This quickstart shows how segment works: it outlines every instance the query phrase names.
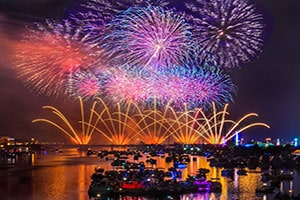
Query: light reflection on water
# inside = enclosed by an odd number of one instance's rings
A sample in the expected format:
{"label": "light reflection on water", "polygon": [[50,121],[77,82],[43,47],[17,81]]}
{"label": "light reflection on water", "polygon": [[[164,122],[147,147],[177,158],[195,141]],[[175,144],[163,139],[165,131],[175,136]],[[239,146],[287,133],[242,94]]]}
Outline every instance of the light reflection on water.
{"label": "light reflection on water", "polygon": [[[110,161],[96,157],[86,157],[86,152],[79,152],[75,149],[64,149],[63,153],[50,152],[35,154],[24,158],[13,165],[14,167],[0,170],[0,199],[7,200],[15,199],[18,200],[59,200],[63,199],[82,200],[88,199],[87,193],[90,182],[90,178],[96,167],[100,166],[107,170],[112,169]],[[193,175],[200,167],[211,169],[207,179],[216,178],[222,183],[222,190],[221,194],[189,194],[180,196],[182,200],[190,200],[194,199],[205,200],[249,199],[272,199],[271,196],[255,196],[255,190],[260,184],[261,174],[254,171],[245,176],[237,176],[236,171],[233,179],[222,177],[220,168],[210,167],[205,157],[196,157],[195,161],[191,156],[191,160],[186,169],[182,171],[183,179],[189,175]],[[300,188],[299,180],[299,174],[295,171],[293,183],[285,182],[281,185],[283,190],[288,192],[290,190],[297,194],[299,193],[299,189],[295,191],[295,188]],[[165,158],[157,157],[157,166],[166,170],[172,165],[165,162]],[[147,198],[134,198],[126,197],[125,199],[129,199],[142,200]],[[150,167],[150,164],[146,163],[146,166]],[[130,157],[130,161],[134,160]]]}

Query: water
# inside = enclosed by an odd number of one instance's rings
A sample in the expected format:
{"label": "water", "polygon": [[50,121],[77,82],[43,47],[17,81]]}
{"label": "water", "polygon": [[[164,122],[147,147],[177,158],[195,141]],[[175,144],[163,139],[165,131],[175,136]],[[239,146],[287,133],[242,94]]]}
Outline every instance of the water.
{"label": "water", "polygon": [[[63,149],[63,153],[46,151],[19,158],[17,162],[11,159],[12,167],[4,168],[0,168],[0,200],[59,200],[63,199],[84,200],[88,199],[87,193],[90,183],[90,178],[93,173],[95,168],[100,166],[107,170],[112,168],[109,161],[95,157],[86,157],[86,153],[77,151],[74,147],[69,149]],[[255,189],[261,185],[259,169],[256,171],[250,171],[247,176],[239,176],[235,174],[234,179],[221,177],[221,169],[215,167],[211,168],[205,157],[196,157],[196,161],[191,161],[186,169],[182,170],[183,180],[189,174],[194,174],[199,167],[211,169],[207,179],[218,178],[222,185],[222,192],[219,194],[190,194],[181,196],[181,200],[192,200],[190,199],[209,200],[246,199],[257,200],[261,199],[265,200],[272,199],[271,195],[266,195],[256,196]],[[286,181],[281,184],[281,190],[296,194],[300,193],[300,173],[294,170],[294,180],[290,182]],[[165,162],[164,158],[157,158],[157,166],[166,170],[172,165]],[[123,199],[130,199],[141,200],[147,198],[125,197]]]}

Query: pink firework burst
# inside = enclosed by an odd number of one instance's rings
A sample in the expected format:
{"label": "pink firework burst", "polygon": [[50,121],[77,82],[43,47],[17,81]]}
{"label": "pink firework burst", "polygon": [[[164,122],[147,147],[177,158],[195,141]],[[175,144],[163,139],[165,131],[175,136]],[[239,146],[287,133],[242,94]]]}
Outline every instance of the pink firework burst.
{"label": "pink firework burst", "polygon": [[154,100],[159,106],[164,106],[170,103],[174,108],[183,109],[185,104],[190,109],[197,107],[201,107],[205,109],[210,109],[212,101],[221,106],[226,103],[231,102],[236,89],[229,76],[224,74],[220,69],[213,67],[206,68],[192,67],[194,70],[187,70],[187,67],[177,67],[175,66],[171,69],[162,69],[155,71],[150,71],[132,68],[130,70],[121,68],[113,70],[113,72],[107,73],[104,88],[106,96],[115,102],[126,103],[134,102],[144,107],[148,104],[152,105]]}
{"label": "pink firework burst", "polygon": [[102,83],[101,78],[98,77],[93,71],[89,70],[82,70],[75,73],[73,73],[72,78],[69,79],[66,85],[71,95],[77,98],[78,96],[82,97],[82,99],[86,100],[93,99],[100,96],[102,93]]}
{"label": "pink firework burst", "polygon": [[72,73],[82,69],[87,69],[95,64],[97,57],[95,53],[81,40],[80,27],[73,29],[67,21],[65,21],[61,24],[47,21],[47,26],[37,25],[38,30],[31,29],[28,33],[24,35],[24,39],[18,43],[13,47],[15,60],[13,68],[17,71],[18,77],[39,93],[48,95],[49,96],[56,96],[62,93],[66,93],[66,87],[64,87],[66,81],[72,77]]}

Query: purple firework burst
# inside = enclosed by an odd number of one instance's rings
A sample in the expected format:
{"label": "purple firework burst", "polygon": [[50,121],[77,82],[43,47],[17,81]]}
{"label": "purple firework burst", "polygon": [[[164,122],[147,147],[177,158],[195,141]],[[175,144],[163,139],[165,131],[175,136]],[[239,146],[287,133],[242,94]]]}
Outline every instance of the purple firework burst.
{"label": "purple firework burst", "polygon": [[164,6],[168,5],[168,1],[166,0],[119,0],[115,1],[107,0],[89,0],[81,5],[83,7],[88,9],[90,13],[101,13],[105,22],[110,22],[111,19],[118,13],[126,10],[131,7],[149,7],[150,5],[155,6]]}
{"label": "purple firework burst", "polygon": [[194,13],[194,22],[195,26],[194,33],[202,48],[200,52],[200,56],[204,61],[208,55],[211,54],[217,58],[218,65],[223,68],[235,68],[249,62],[260,53],[263,46],[264,36],[264,15],[258,10],[257,5],[249,0],[208,0],[206,1],[190,1],[185,4],[188,9]]}
{"label": "purple firework burst", "polygon": [[184,63],[183,58],[188,57],[192,44],[192,39],[191,28],[182,15],[178,15],[172,11],[164,9],[160,7],[149,7],[145,8],[139,7],[133,7],[121,13],[115,17],[109,25],[109,33],[105,38],[104,49],[111,52],[118,61],[119,64],[142,66],[144,68],[150,67],[181,65]]}
{"label": "purple firework burst", "polygon": [[[224,74],[219,68],[211,67],[200,68],[195,66],[174,67],[170,68],[162,68],[154,72],[154,71],[141,70],[140,68],[134,68],[126,69],[122,68],[114,69],[105,75],[106,76],[105,91],[106,96],[114,102],[125,103],[134,102],[144,107],[148,106],[144,104],[152,105],[154,100],[159,105],[163,107],[169,103],[173,106],[179,109],[183,109],[185,103],[190,110],[196,107],[201,107],[205,109],[209,109],[212,101],[221,106],[226,103],[231,102],[236,89],[229,76]],[[192,68],[192,70],[187,70],[187,68]]]}

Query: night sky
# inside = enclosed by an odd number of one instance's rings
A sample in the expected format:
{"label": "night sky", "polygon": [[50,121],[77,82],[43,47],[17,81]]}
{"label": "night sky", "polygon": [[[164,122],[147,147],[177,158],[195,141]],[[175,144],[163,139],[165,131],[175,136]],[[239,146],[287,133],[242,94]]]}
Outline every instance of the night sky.
{"label": "night sky", "polygon": [[[258,128],[249,129],[242,136],[247,139],[257,138],[261,139],[266,137],[279,138],[290,140],[295,136],[300,137],[300,53],[299,49],[300,43],[300,1],[296,0],[259,0],[272,17],[269,28],[274,29],[261,55],[251,63],[239,69],[229,72],[238,88],[237,94],[234,100],[234,104],[230,105],[230,118],[236,119],[241,116],[250,112],[255,112],[259,114],[258,121],[264,122],[270,125],[272,129]],[[22,31],[23,25],[31,21],[42,20],[45,18],[58,18],[63,16],[64,11],[71,1],[65,0],[0,0],[0,120],[0,135],[11,136],[19,138],[28,138],[35,137],[42,141],[50,140],[55,141],[66,141],[66,138],[52,126],[43,124],[32,124],[31,121],[39,116],[46,117],[42,113],[42,105],[52,105],[74,114],[74,108],[78,105],[78,101],[65,103],[61,100],[56,100],[42,96],[39,96],[28,88],[24,86],[23,82],[17,79],[14,73],[9,67],[6,57],[11,41],[17,41],[19,35]]]}

